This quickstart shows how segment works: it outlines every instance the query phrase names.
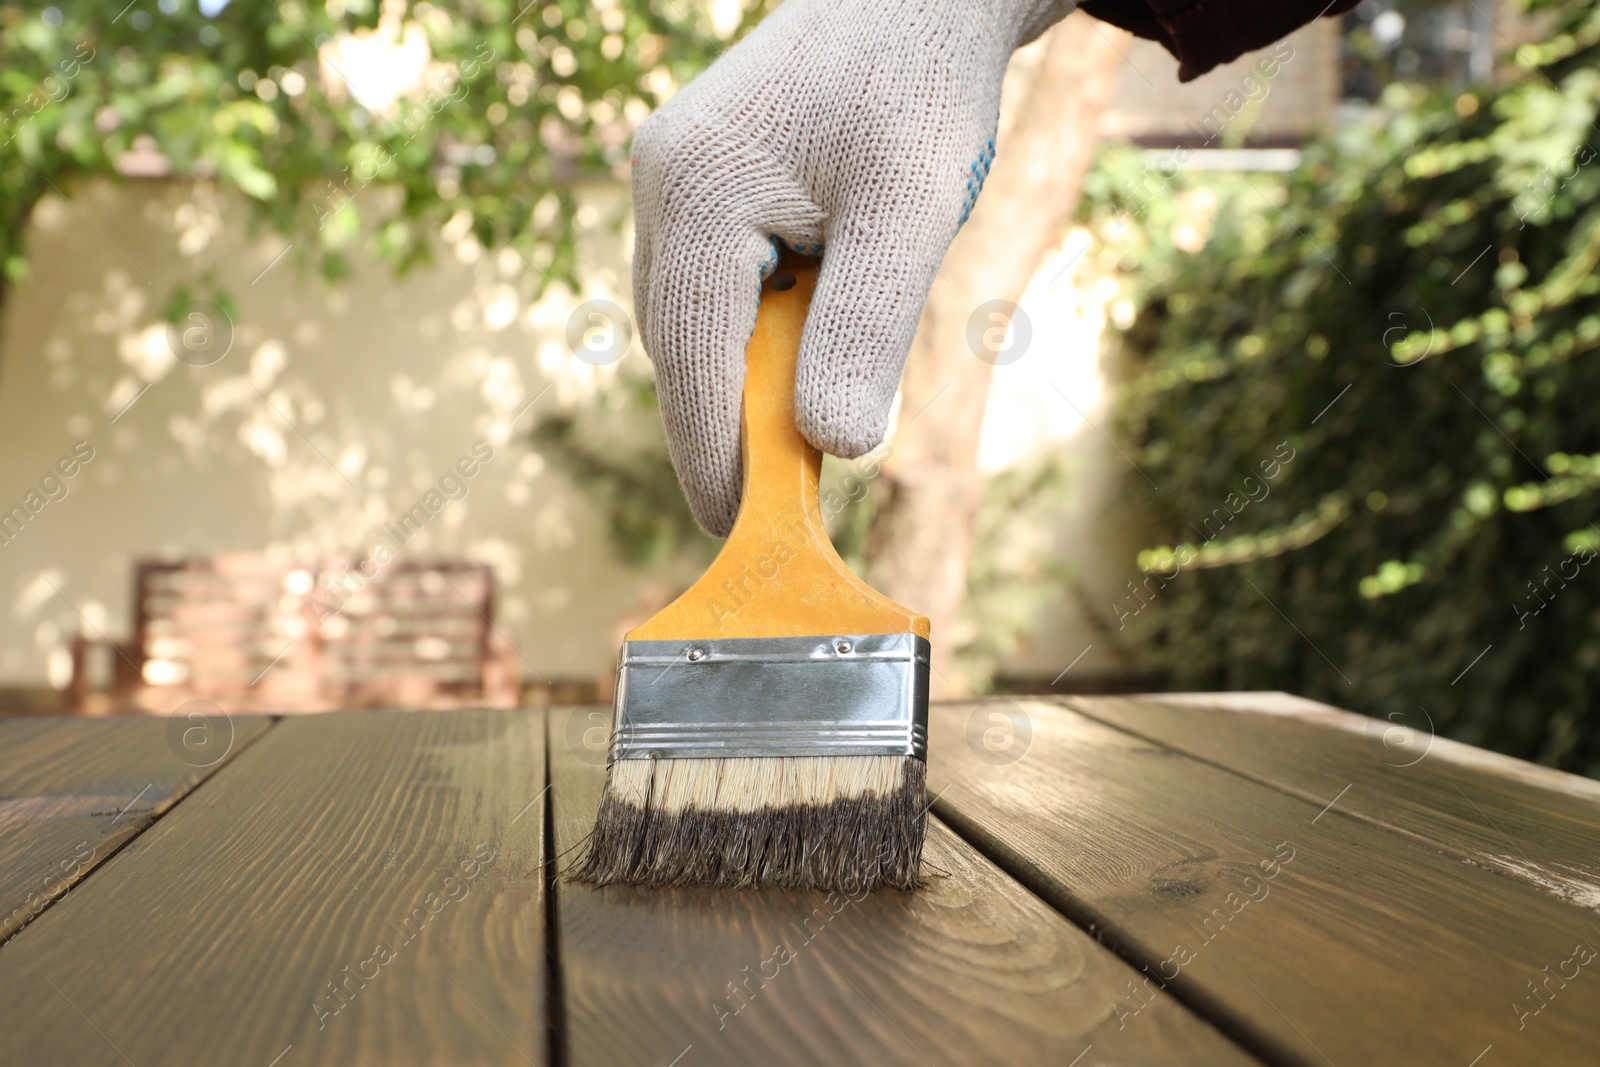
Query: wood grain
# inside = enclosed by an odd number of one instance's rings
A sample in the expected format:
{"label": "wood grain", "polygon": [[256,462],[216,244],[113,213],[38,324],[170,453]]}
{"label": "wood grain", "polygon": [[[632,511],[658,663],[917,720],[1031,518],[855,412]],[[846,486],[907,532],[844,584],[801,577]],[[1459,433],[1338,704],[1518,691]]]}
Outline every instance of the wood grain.
{"label": "wood grain", "polygon": [[9,1064],[270,1065],[544,1064],[547,1060],[543,882],[543,718],[537,711],[486,711],[330,714],[285,720],[0,950],[0,1062]]}
{"label": "wood grain", "polygon": [[[8,939],[117,850],[268,729],[272,721],[261,717],[225,717],[198,725],[186,719],[127,717],[100,719],[50,718],[0,720],[0,944]],[[195,730],[211,733],[190,735],[186,747],[184,733]]]}
{"label": "wood grain", "polygon": [[1067,703],[1084,715],[1214,763],[1320,805],[1338,794],[1340,811],[1434,844],[1464,859],[1579,905],[1600,911],[1600,783],[1434,736],[1424,710],[1391,720],[1374,719],[1282,693],[1219,693],[1069,699]]}
{"label": "wood grain", "polygon": [[[736,1065],[909,1064],[913,1065],[1159,1063],[1210,1064],[1255,1062],[1165,994],[1140,1017],[1121,1028],[1114,1006],[1141,976],[993,866],[934,820],[926,852],[933,878],[923,891],[874,893],[855,903],[845,896],[781,891],[657,890],[557,883],[557,923],[565,1045],[571,1067],[611,1067],[616,1064]],[[586,711],[557,709],[551,721],[556,848],[570,867],[593,821],[603,782],[603,767],[562,740],[572,734],[565,717]]]}
{"label": "wood grain", "polygon": [[[1492,1046],[1490,1064],[1587,1062],[1600,1040],[1600,963],[1566,964],[1576,975],[1538,1001],[1527,986],[1572,960],[1576,944],[1600,948],[1600,931],[1587,911],[1447,855],[1431,845],[1266,786],[1047,703],[1023,699],[933,709],[929,789],[943,795],[933,809],[1031,887],[1172,985],[1171,990],[1271,1061],[1296,1064],[1433,1063],[1465,1067]],[[1468,792],[1481,784],[1463,772]]]}

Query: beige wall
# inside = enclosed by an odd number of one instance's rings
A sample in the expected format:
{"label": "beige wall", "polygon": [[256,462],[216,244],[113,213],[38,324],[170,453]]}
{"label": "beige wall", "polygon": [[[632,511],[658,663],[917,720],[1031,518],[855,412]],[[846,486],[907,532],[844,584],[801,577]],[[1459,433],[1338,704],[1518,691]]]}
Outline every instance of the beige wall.
{"label": "beige wall", "polygon": [[[480,438],[494,449],[494,459],[405,551],[409,556],[463,555],[493,563],[503,586],[499,620],[524,656],[550,677],[598,676],[611,670],[617,620],[672,575],[651,579],[617,563],[606,550],[604,531],[586,501],[523,440],[537,414],[584,401],[617,367],[599,371],[572,358],[565,345],[566,316],[578,300],[561,290],[532,305],[526,267],[514,254],[487,254],[470,239],[445,242],[438,265],[402,279],[357,255],[358,275],[329,290],[296,262],[294,250],[253,282],[285,244],[277,235],[246,236],[246,207],[201,185],[138,181],[67,190],[71,203],[52,196],[38,206],[29,240],[32,278],[9,293],[0,342],[0,510],[17,503],[76,441],[87,441],[95,458],[0,551],[0,686],[64,681],[66,642],[87,623],[116,638],[128,635],[131,564],[138,558],[271,550],[306,557],[368,549],[384,523],[406,509]],[[237,300],[232,350],[211,367],[174,360],[160,322],[180,285],[208,296],[207,277]],[[589,296],[612,296],[628,270],[614,223],[626,203],[618,189],[605,189],[590,198]],[[551,390],[513,424],[510,419],[548,383]],[[636,341],[619,367],[644,359]]]}

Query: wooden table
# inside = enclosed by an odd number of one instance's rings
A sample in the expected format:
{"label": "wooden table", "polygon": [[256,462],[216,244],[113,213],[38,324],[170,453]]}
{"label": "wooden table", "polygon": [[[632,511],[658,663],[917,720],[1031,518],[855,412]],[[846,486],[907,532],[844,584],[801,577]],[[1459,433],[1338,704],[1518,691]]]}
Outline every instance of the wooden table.
{"label": "wooden table", "polygon": [[528,709],[186,720],[0,720],[0,939],[0,1064],[294,1067],[318,1064],[814,1065],[1440,1064],[1455,1067],[1598,1062],[1600,1044],[1600,785],[1275,693],[963,703],[933,709],[926,889],[852,898],[813,893],[593,890],[558,878],[585,836],[600,791],[607,710]]}

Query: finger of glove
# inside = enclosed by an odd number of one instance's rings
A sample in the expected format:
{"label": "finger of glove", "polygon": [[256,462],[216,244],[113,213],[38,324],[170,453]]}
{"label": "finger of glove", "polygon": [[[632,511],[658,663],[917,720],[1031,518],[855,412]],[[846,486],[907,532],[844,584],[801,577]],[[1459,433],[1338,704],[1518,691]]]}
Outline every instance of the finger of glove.
{"label": "finger of glove", "polygon": [[900,377],[931,284],[955,230],[939,227],[911,228],[911,235],[857,220],[840,219],[832,226],[799,354],[796,389],[797,425],[814,447],[849,459],[868,452],[882,442]]}
{"label": "finger of glove", "polygon": [[714,536],[727,536],[737,514],[742,488],[741,419],[745,349],[755,324],[761,277],[777,257],[768,237],[749,225],[677,226],[667,232],[653,232],[649,268],[636,277],[635,300],[642,338],[656,369],[657,389],[671,460],[698,523]]}

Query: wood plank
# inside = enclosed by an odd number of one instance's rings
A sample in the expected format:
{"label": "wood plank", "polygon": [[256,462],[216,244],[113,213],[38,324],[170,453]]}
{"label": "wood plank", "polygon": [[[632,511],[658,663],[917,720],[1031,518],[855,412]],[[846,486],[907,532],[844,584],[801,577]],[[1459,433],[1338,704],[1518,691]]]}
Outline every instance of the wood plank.
{"label": "wood plank", "polygon": [[329,714],[285,720],[0,951],[1,1064],[111,1064],[371,1065],[542,1064],[548,1061],[543,875],[543,717],[536,711]]}
{"label": "wood plank", "polygon": [[[650,890],[557,883],[558,936],[565,1049],[571,1067],[611,1067],[616,1064],[742,1065],[889,1064],[1042,1064],[1151,1063],[1219,1064],[1255,1062],[1168,996],[1160,995],[1136,1025],[1121,1027],[1113,1006],[1141,976],[934,821],[929,835],[930,884],[918,892],[880,892],[855,902],[841,895],[780,891]],[[582,741],[593,709],[556,709],[552,716],[551,750],[556,847],[567,867],[575,863],[599,802],[604,768]]]}
{"label": "wood plank", "polygon": [[1339,793],[1342,811],[1430,842],[1465,859],[1582,906],[1600,911],[1600,783],[1434,736],[1426,713],[1420,708],[1405,722],[1371,718],[1282,693],[1216,693],[1068,699],[1068,704],[1089,717],[1220,765],[1321,805]]}
{"label": "wood plank", "polygon": [[134,717],[87,719],[56,717],[0,720],[0,944],[6,941],[179,800],[265,732],[272,721],[261,716],[224,716],[201,720]]}
{"label": "wood plank", "polygon": [[1600,929],[1589,912],[1441,853],[1437,848],[1298,798],[1044,702],[1000,699],[977,705],[936,707],[931,720],[929,789],[943,793],[933,809],[1031,887],[1169,983],[1170,989],[1270,1061],[1300,1064],[1389,1063],[1467,1065],[1493,1046],[1496,1063],[1587,1062],[1600,1040],[1600,973],[1600,962],[1566,964],[1576,979],[1554,979],[1545,1003],[1528,988],[1574,958],[1574,946],[1600,947]]}

